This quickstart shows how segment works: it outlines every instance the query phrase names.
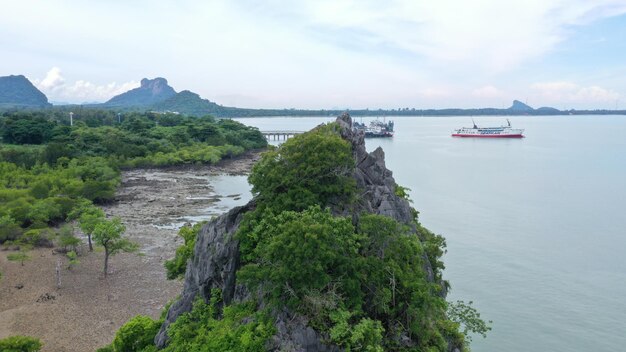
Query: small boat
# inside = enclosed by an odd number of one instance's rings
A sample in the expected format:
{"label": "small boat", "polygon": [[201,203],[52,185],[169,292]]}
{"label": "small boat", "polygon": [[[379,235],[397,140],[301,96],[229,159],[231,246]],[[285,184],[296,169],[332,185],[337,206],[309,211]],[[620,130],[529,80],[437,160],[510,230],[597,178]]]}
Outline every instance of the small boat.
{"label": "small boat", "polygon": [[366,138],[385,137],[393,137],[394,133],[394,121],[384,122],[386,121],[372,120],[369,126],[367,126],[363,123],[355,122],[353,124],[353,130],[358,131],[363,131]]}
{"label": "small boat", "polygon": [[507,126],[493,127],[478,127],[472,119],[473,124],[473,128],[465,127],[454,130],[452,134],[453,137],[464,137],[487,138],[523,138],[524,129],[513,129],[509,120],[507,118]]}

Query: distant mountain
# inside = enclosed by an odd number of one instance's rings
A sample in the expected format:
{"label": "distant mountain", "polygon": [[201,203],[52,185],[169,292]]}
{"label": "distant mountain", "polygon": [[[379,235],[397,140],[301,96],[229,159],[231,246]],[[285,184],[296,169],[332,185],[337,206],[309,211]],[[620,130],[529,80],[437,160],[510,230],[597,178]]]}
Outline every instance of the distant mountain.
{"label": "distant mountain", "polygon": [[46,96],[40,91],[23,75],[13,75],[9,76],[0,77],[0,107],[47,107],[51,106]]}
{"label": "distant mountain", "polygon": [[[195,116],[211,115],[217,117],[251,117],[274,116],[335,116],[342,113],[345,109],[319,110],[291,109],[261,109],[226,107],[202,98],[196,93],[186,90],[177,93],[173,88],[169,86],[166,79],[162,78],[148,79],[143,78],[140,87],[114,97],[104,104],[91,104],[86,106],[90,108],[102,108],[120,111],[139,111],[172,112]],[[512,106],[505,109],[489,108],[467,109],[452,108],[448,109],[410,109],[372,110],[366,109],[348,110],[352,116],[501,116],[530,115],[552,115],[575,114],[571,111],[562,111],[549,107],[534,109],[518,100],[514,100]],[[595,111],[587,111],[583,113],[606,114],[619,112]]]}
{"label": "distant mountain", "polygon": [[535,110],[535,111],[540,114],[549,115],[557,114],[561,113],[561,111],[555,108],[551,107],[541,107]]}
{"label": "distant mountain", "polygon": [[512,106],[507,109],[507,110],[520,111],[533,111],[534,109],[526,104],[521,102],[522,101],[514,100]]}
{"label": "distant mountain", "polygon": [[151,80],[146,78],[141,80],[141,86],[116,96],[103,104],[108,107],[119,107],[124,108],[131,107],[135,108],[140,107],[148,107],[168,99],[176,95],[176,91],[170,86],[165,78],[158,77]]}
{"label": "distant mountain", "polygon": [[151,110],[162,111],[168,111],[181,113],[189,115],[200,116],[210,114],[215,115],[219,115],[223,110],[228,109],[206,99],[202,99],[199,95],[188,90],[184,90],[165,100],[151,106]]}

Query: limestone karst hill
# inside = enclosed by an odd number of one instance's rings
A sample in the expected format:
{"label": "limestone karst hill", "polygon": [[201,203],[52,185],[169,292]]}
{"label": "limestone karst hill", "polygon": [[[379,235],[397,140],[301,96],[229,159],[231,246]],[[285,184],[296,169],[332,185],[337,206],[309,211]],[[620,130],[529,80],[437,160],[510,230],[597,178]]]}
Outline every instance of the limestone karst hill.
{"label": "limestone karst hill", "polygon": [[[375,214],[385,218],[405,229],[403,236],[413,236],[418,246],[408,260],[417,263],[424,292],[430,297],[425,301],[444,302],[448,284],[441,279],[441,262],[429,256],[424,248],[432,246],[428,238],[430,232],[417,223],[417,214],[395,181],[391,171],[385,167],[385,154],[380,147],[370,153],[366,151],[363,132],[353,132],[351,118],[347,113],[338,117],[333,127],[343,141],[347,142],[354,162],[352,169],[346,171],[347,177],[351,179],[356,187],[356,198],[348,204],[337,202],[328,205],[332,215],[353,223],[356,228],[365,217]],[[155,344],[162,349],[171,341],[167,330],[182,316],[194,309],[194,301],[200,298],[205,302],[215,301],[215,292],[220,292],[220,300],[226,306],[264,297],[255,288],[251,288],[240,282],[238,276],[243,262],[250,259],[243,258],[241,240],[237,235],[238,230],[246,220],[246,215],[262,207],[262,200],[257,197],[244,206],[238,207],[212,220],[203,227],[197,237],[193,257],[187,264],[183,291],[177,301],[172,304],[155,339]],[[272,351],[339,351],[346,348],[332,342],[327,331],[320,331],[319,324],[315,324],[312,317],[279,304],[272,312],[276,332],[265,344],[264,349]],[[390,341],[377,343],[397,346],[401,350],[437,344],[438,348],[456,352],[462,349],[462,339],[458,335],[442,333],[436,342],[412,333],[408,327],[402,327],[406,320],[394,322],[390,317],[384,324],[389,333],[384,337]],[[446,320],[444,311],[436,314],[437,320],[426,313],[422,318],[429,320],[428,325],[437,326]],[[414,301],[406,304],[421,304],[416,296],[412,296]],[[403,314],[415,320],[416,312],[410,313]],[[260,302],[259,307],[269,306],[270,302]],[[388,256],[393,256],[392,249],[388,249]],[[295,272],[303,268],[293,267]],[[367,318],[366,322],[374,321]]]}

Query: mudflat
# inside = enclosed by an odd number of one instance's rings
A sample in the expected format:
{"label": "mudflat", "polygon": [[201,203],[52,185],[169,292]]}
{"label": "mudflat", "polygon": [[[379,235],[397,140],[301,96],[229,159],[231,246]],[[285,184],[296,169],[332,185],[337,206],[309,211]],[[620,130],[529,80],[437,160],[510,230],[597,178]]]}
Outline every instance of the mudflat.
{"label": "mudflat", "polygon": [[[41,248],[30,251],[30,260],[21,265],[7,260],[10,250],[0,251],[0,270],[3,274],[0,280],[0,338],[15,335],[27,335],[40,338],[44,345],[42,351],[74,351],[78,352],[93,351],[111,342],[118,328],[133,316],[140,314],[157,318],[164,306],[181,292],[182,281],[166,279],[163,262],[173,256],[176,248],[182,243],[177,234],[177,226],[184,217],[202,218],[210,207],[223,196],[214,194],[208,177],[215,175],[247,175],[260,153],[254,152],[210,166],[196,166],[180,168],[130,170],[122,172],[122,183],[117,192],[116,201],[103,207],[108,216],[119,216],[127,227],[126,236],[140,244],[140,252],[133,254],[121,253],[111,258],[109,276],[105,279],[102,272],[104,254],[100,251],[88,252],[85,238],[80,248],[79,265],[67,270],[67,258],[49,248]],[[61,262],[61,287],[57,288],[55,273],[57,260]],[[237,197],[237,193],[222,197]]]}

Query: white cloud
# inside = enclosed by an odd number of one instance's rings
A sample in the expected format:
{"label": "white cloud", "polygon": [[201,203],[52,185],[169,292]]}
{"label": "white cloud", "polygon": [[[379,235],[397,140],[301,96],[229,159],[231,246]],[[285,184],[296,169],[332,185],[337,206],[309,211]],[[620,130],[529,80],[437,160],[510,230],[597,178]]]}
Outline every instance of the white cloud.
{"label": "white cloud", "polygon": [[75,103],[92,102],[103,102],[114,96],[122,93],[139,86],[140,82],[132,81],[119,84],[115,82],[102,85],[95,84],[84,80],[78,80],[72,83],[67,83],[65,78],[63,77],[62,72],[59,67],[54,67],[47,72],[45,79],[39,80],[34,80],[34,84],[43,92],[48,96],[49,100]]}
{"label": "white cloud", "polygon": [[[1,73],[37,76],[54,64],[67,69],[68,76],[55,71],[40,81],[41,88],[55,101],[105,100],[136,82],[104,84],[158,76],[166,77],[176,89],[190,89],[204,97],[226,105],[253,107],[326,108],[330,106],[369,107],[440,107],[502,104],[503,99],[528,97],[531,82],[567,79],[602,86],[626,93],[626,83],[609,83],[604,76],[614,74],[617,64],[604,65],[571,60],[557,50],[567,50],[571,43],[577,52],[586,49],[576,36],[585,34],[584,25],[626,12],[626,0],[475,0],[463,1],[391,0],[382,2],[371,0],[249,0],[179,1],[83,2],[76,0],[52,3],[23,0],[3,7],[0,13],[0,44],[3,48]],[[499,96],[494,87],[506,88],[504,96]],[[616,40],[616,35],[606,32],[607,41]],[[562,46],[558,44],[571,38],[575,39]]]}
{"label": "white cloud", "polygon": [[506,71],[547,53],[568,36],[571,26],[587,24],[595,20],[626,13],[626,2],[622,0],[485,0],[463,1],[450,0],[432,1],[398,0],[385,1],[323,0],[296,2],[276,0],[264,6],[257,3],[257,7],[277,18],[294,18],[293,23],[297,26],[308,28],[312,31],[330,32],[326,40],[332,41],[339,37],[348,37],[352,42],[344,46],[392,52],[400,51],[424,57],[434,62],[457,63],[491,72]]}
{"label": "white cloud", "polygon": [[562,81],[558,82],[542,82],[531,85],[531,88],[538,93],[540,99],[546,101],[590,104],[597,103],[609,103],[614,102],[620,98],[620,94],[615,91],[597,86],[591,86],[583,87],[571,82]]}
{"label": "white cloud", "polygon": [[54,67],[47,72],[46,76],[38,85],[40,89],[49,91],[57,89],[65,84],[65,79],[61,76],[61,71],[58,67]]}

